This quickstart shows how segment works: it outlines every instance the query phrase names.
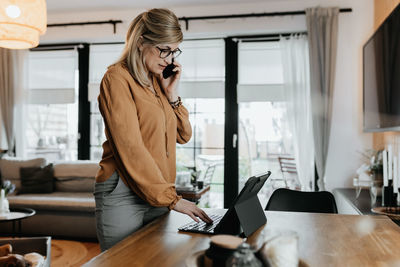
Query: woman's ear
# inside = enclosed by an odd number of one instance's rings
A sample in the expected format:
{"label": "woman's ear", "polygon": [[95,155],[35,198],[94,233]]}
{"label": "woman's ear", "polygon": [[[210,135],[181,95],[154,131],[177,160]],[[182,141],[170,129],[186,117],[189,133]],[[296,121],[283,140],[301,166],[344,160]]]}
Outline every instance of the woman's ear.
{"label": "woman's ear", "polygon": [[143,38],[144,37],[140,36],[138,42],[138,48],[140,52],[142,52],[144,47],[143,46]]}

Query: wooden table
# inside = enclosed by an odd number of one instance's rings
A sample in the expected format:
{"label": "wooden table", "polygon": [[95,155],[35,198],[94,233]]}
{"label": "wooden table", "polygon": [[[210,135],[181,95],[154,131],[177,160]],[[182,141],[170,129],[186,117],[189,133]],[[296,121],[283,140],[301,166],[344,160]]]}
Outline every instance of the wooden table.
{"label": "wooden table", "polygon": [[[268,222],[263,230],[288,229],[296,231],[299,235],[299,257],[310,266],[400,266],[400,228],[385,216],[370,216],[284,212],[266,211]],[[185,261],[192,253],[209,248],[209,239],[208,235],[183,233],[177,231],[178,227],[192,220],[185,215],[173,211],[128,237],[110,249],[97,256],[83,266],[185,266]],[[208,210],[207,212],[223,213],[223,210]]]}
{"label": "wooden table", "polygon": [[210,190],[210,185],[207,185],[202,188],[203,189],[194,188],[180,187],[176,187],[176,190],[177,194],[182,196],[182,198],[186,199],[193,202],[198,203],[198,202],[203,195]]}

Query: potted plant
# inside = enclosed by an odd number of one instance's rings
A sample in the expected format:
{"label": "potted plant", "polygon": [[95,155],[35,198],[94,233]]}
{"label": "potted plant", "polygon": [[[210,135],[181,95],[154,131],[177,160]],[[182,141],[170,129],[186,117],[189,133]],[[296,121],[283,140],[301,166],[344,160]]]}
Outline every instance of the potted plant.
{"label": "potted plant", "polygon": [[383,185],[383,156],[382,154],[383,150],[373,150],[372,149],[365,151],[367,152],[362,155],[367,159],[368,163],[368,170],[370,174],[373,184],[378,187]]}
{"label": "potted plant", "polygon": [[0,214],[8,213],[10,212],[9,208],[9,204],[7,199],[7,195],[15,190],[15,185],[10,182],[12,181],[6,180],[5,181],[0,183],[1,184],[0,191]]}

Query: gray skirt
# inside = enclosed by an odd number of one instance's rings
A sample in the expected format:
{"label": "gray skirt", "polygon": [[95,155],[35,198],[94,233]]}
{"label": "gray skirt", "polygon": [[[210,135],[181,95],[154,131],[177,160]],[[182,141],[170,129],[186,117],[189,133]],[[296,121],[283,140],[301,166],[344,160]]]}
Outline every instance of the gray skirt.
{"label": "gray skirt", "polygon": [[168,207],[153,207],[139,197],[128,187],[125,184],[119,176],[117,172],[114,172],[111,177],[104,182],[96,183],[94,193],[96,205],[95,211],[97,236],[99,241],[101,250],[103,251],[108,249],[145,225],[168,211]]}

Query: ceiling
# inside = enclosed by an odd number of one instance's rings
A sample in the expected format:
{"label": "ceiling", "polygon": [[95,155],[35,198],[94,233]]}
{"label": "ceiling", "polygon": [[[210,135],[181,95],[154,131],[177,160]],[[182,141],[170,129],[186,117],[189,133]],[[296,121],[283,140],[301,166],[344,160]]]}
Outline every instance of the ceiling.
{"label": "ceiling", "polygon": [[61,0],[47,0],[47,7],[48,11],[57,11],[76,10],[80,10],[84,9],[89,10],[114,9],[133,8],[145,8],[160,7],[183,6],[198,5],[221,4],[236,3],[257,2],[257,0],[247,1],[249,0],[150,0],[98,0],[67,0],[69,1]]}

